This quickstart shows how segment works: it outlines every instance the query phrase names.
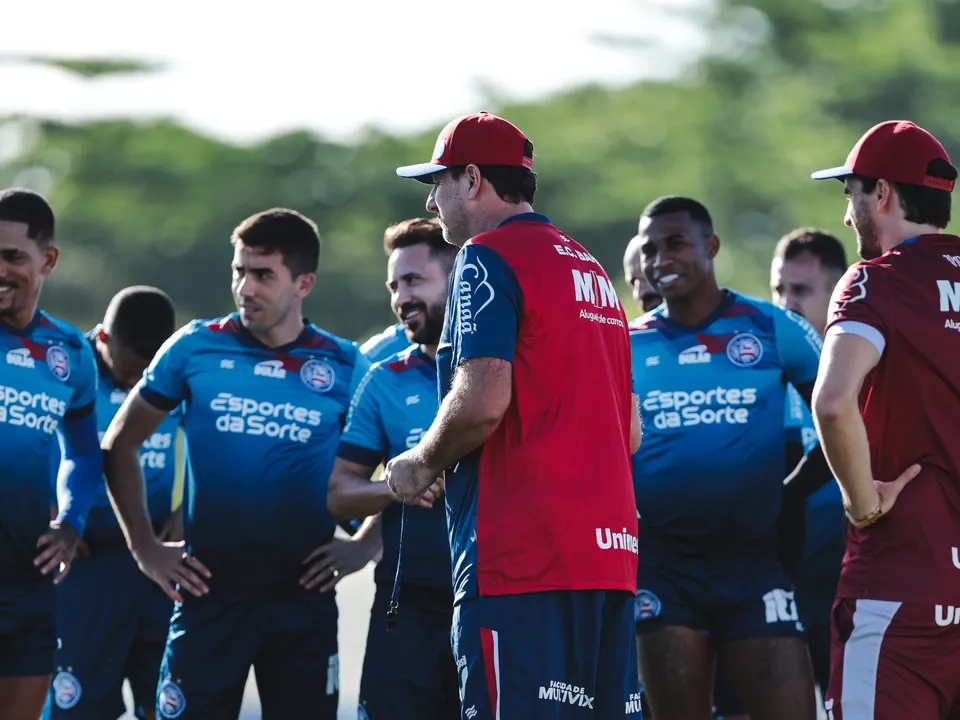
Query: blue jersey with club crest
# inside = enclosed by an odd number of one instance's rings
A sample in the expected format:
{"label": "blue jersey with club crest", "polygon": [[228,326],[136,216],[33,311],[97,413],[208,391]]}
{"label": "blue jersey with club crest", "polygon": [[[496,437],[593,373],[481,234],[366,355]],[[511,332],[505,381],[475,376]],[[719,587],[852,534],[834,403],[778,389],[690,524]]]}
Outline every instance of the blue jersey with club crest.
{"label": "blue jersey with club crest", "polygon": [[[438,411],[437,368],[435,363],[415,344],[402,352],[374,365],[362,380],[353,400],[338,455],[346,460],[375,467],[416,446],[433,421]],[[403,536],[401,582],[447,591],[452,596],[451,558],[447,536],[445,502],[439,500],[429,509],[408,505]],[[382,512],[383,554],[374,574],[376,582],[393,582],[399,555],[401,520],[401,504],[395,502]]]}
{"label": "blue jersey with club crest", "polygon": [[[155,527],[158,531],[172,513],[172,496],[176,473],[175,460],[176,441],[180,418],[179,407],[168,416],[143,444],[140,455],[140,461],[146,486],[146,496],[149,513]],[[105,483],[98,487],[88,519],[84,538],[91,547],[125,547],[125,539],[108,497]],[[99,435],[101,439],[130,391],[118,386],[110,370],[100,359],[94,349],[94,356],[97,361],[99,376],[96,410]],[[94,340],[94,332],[87,335],[92,346]]]}
{"label": "blue jersey with club crest", "polygon": [[252,337],[235,314],[209,321],[194,320],[171,337],[158,353],[138,386],[141,396],[157,408],[170,412],[183,402],[183,427],[188,447],[183,506],[186,547],[211,569],[210,592],[248,591],[256,589],[294,588],[304,569],[302,562],[312,551],[332,538],[336,524],[326,506],[326,489],[353,391],[368,366],[356,343],[328,333],[308,322],[297,341],[272,349]]}
{"label": "blue jersey with club crest", "polygon": [[[57,470],[59,436],[72,434],[71,422],[92,418],[97,392],[97,372],[91,347],[81,331],[39,310],[30,324],[21,331],[0,323],[0,586],[40,580],[42,576],[32,561],[38,553],[37,540],[46,531],[51,519],[51,493]],[[98,452],[95,426],[91,420],[86,445]],[[80,517],[70,522],[82,533],[89,501],[88,497]],[[76,446],[76,438],[67,437],[67,445]]]}
{"label": "blue jersey with club crest", "polygon": [[816,380],[821,341],[818,334],[805,320],[768,302],[726,291],[722,305],[697,328],[683,327],[663,316],[663,305],[631,323],[631,345],[634,392],[639,396],[644,434],[641,447],[632,459],[641,536],[683,549],[702,551],[705,542],[715,551],[764,543],[771,539],[780,511],[785,470],[784,425],[787,384],[801,385]]}

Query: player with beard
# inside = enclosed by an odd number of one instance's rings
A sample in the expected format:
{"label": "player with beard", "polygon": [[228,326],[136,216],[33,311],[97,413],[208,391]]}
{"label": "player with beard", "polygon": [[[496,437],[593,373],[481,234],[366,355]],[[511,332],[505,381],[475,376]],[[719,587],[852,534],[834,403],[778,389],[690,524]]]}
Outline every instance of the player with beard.
{"label": "player with beard", "polygon": [[952,193],[958,174],[942,144],[927,131],[908,121],[885,121],[865,132],[841,167],[814,173],[812,177],[842,179],[848,200],[844,222],[855,230],[861,262],[852,267],[837,287],[830,306],[821,366],[814,394],[814,415],[825,454],[841,487],[848,520],[846,551],[833,612],[831,675],[826,705],[834,720],[940,719],[960,716],[950,708],[960,701],[960,452],[957,429],[960,405],[960,237],[942,232],[950,222]]}
{"label": "player with beard", "polygon": [[[460,673],[461,716],[471,720],[615,717],[639,714],[635,645],[631,642],[636,570],[636,520],[630,476],[630,454],[640,443],[639,416],[630,389],[630,361],[626,318],[609,276],[587,250],[532,209],[537,181],[532,142],[515,126],[501,118],[482,112],[454,119],[440,133],[431,162],[397,169],[398,174],[430,186],[426,209],[437,214],[446,241],[461,249],[458,253],[437,358],[441,403],[435,419],[415,446],[389,461],[384,472],[390,488],[408,503],[418,500],[444,472],[454,584],[453,647]],[[405,676],[412,670],[396,663],[390,672]],[[411,669],[421,676],[435,671],[430,665]]]}
{"label": "player with beard", "polygon": [[[0,366],[0,715],[6,720],[36,720],[44,706],[57,647],[56,585],[67,576],[96,491],[101,483],[101,462],[95,409],[98,384],[96,363],[89,341],[74,327],[37,308],[43,284],[56,267],[60,253],[54,242],[55,216],[42,196],[24,189],[10,189],[0,192],[0,354],[6,359]],[[58,515],[51,521],[50,490],[57,472],[52,461],[59,434],[64,453],[57,482]]]}
{"label": "player with beard", "polygon": [[[389,230],[383,243],[388,254],[387,281],[391,308],[403,324],[410,347],[376,364],[368,372],[354,396],[328,489],[328,506],[336,518],[368,517],[358,536],[382,532],[383,552],[375,572],[376,594],[372,609],[360,689],[359,717],[374,720],[416,720],[420,718],[456,718],[459,714],[457,671],[449,645],[453,601],[444,503],[435,501],[442,495],[442,485],[435,484],[417,506],[402,508],[399,500],[382,481],[371,481],[375,468],[417,444],[436,414],[438,405],[435,357],[442,330],[449,277],[458,250],[444,241],[438,220],[417,218],[401,222]],[[393,599],[403,605],[394,632],[388,632],[387,615]]]}

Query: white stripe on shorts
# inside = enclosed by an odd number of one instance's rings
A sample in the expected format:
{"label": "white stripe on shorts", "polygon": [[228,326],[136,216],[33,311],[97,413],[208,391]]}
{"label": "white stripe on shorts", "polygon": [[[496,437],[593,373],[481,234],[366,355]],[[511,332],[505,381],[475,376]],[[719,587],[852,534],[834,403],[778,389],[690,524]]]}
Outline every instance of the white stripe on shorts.
{"label": "white stripe on shorts", "polygon": [[842,686],[840,704],[843,720],[874,720],[878,667],[882,643],[886,631],[900,607],[900,602],[859,599],[856,603],[853,618],[853,631],[844,646],[842,665]]}
{"label": "white stripe on shorts", "polygon": [[500,708],[501,704],[500,668],[499,665],[499,640],[498,631],[491,631],[493,646],[494,666],[496,690],[497,704],[495,710],[495,720],[501,720]]}

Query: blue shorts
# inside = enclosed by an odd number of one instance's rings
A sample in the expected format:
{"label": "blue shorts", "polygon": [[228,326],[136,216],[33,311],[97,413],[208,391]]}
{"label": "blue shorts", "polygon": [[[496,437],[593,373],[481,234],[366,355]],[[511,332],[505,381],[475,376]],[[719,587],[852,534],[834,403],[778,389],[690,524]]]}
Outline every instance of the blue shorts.
{"label": "blue shorts", "polygon": [[54,656],[58,643],[56,619],[56,600],[55,587],[49,579],[25,584],[0,586],[0,677],[32,677],[52,674],[54,666]]}
{"label": "blue shorts", "polygon": [[175,606],[161,668],[157,696],[158,717],[211,720],[237,720],[251,665],[255,671],[263,720],[335,720],[339,701],[338,618],[335,594],[295,589],[278,596],[253,599],[242,597],[184,597],[184,604]]}
{"label": "blue shorts", "polygon": [[638,590],[636,606],[636,629],[638,636],[670,626],[679,626],[707,632],[720,644],[738,640],[768,637],[804,637],[804,628],[799,618],[793,588],[783,571],[772,547],[769,553],[755,554],[742,557],[708,557],[692,558],[661,550],[647,552],[641,545],[638,566]]}
{"label": "blue shorts", "polygon": [[546,720],[588,718],[640,717],[639,682],[635,637],[632,631],[634,596],[622,591],[585,590],[581,591],[560,591],[480,598],[463,602],[454,608],[452,642],[460,677],[463,717],[472,720],[495,720],[515,718],[526,720]]}
{"label": "blue shorts", "polygon": [[357,716],[362,720],[422,720],[426,718],[453,720],[461,715],[457,669],[450,642],[452,615],[452,593],[410,586],[400,587],[398,622],[393,632],[387,632],[386,617],[392,588],[391,584],[379,584],[372,607],[360,687],[360,705]]}
{"label": "blue shorts", "polygon": [[157,681],[173,604],[156,584],[143,574],[126,548],[93,550],[90,556],[76,559],[65,581],[57,587],[57,619],[60,632],[61,646],[56,655],[56,670],[51,687],[48,717],[72,720],[114,718],[123,715],[125,711],[122,689],[124,679],[128,679],[133,693],[136,717],[141,718],[155,703]]}

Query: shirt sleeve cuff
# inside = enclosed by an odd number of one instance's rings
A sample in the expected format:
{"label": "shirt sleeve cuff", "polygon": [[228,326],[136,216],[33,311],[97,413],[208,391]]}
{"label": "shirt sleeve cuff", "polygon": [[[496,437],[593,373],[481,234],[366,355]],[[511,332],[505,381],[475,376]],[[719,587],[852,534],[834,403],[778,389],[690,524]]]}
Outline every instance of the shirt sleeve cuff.
{"label": "shirt sleeve cuff", "polygon": [[375,468],[380,464],[383,459],[383,453],[378,450],[373,450],[355,445],[345,442],[341,442],[338,448],[337,456],[345,460],[369,467]]}
{"label": "shirt sleeve cuff", "polygon": [[139,390],[139,394],[147,403],[156,408],[163,411],[169,412],[173,410],[179,405],[180,401],[176,399],[169,398],[146,386],[141,386]]}
{"label": "shirt sleeve cuff", "polygon": [[856,335],[870,342],[877,350],[879,355],[882,357],[885,347],[885,339],[881,332],[872,326],[858,321],[846,320],[838,323],[834,325],[828,330],[828,334],[832,333],[837,335],[848,334]]}

